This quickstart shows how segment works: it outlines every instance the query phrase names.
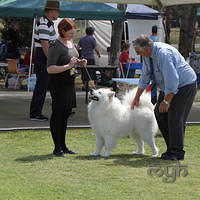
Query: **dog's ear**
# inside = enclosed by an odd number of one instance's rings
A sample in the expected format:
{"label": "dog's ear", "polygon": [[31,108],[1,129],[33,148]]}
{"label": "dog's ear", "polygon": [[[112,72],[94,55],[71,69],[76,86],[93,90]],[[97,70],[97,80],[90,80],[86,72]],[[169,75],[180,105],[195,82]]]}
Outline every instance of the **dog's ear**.
{"label": "dog's ear", "polygon": [[109,96],[108,94],[109,100],[110,101],[111,101],[115,94],[115,92],[114,91],[110,91]]}

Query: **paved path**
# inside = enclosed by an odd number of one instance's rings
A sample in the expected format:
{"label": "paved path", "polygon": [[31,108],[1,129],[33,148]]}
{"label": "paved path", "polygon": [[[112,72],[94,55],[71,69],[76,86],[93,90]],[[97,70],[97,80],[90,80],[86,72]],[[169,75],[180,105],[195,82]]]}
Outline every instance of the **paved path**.
{"label": "paved path", "polygon": [[[45,122],[29,121],[29,111],[30,103],[32,96],[32,92],[26,93],[28,92],[12,91],[0,91],[0,130],[18,128],[22,128],[26,129],[33,128],[49,128],[49,121]],[[68,124],[73,127],[74,126],[89,126],[87,114],[87,106],[85,103],[85,92],[77,92],[77,107],[75,110],[76,114],[70,118]],[[200,122],[200,103],[194,103],[190,114],[187,122]],[[48,92],[43,110],[43,114],[50,117],[51,107],[51,98]],[[200,99],[200,90],[197,95]]]}
{"label": "paved path", "polygon": [[[49,127],[49,121],[45,122],[31,121],[29,119],[29,112],[30,104],[32,96],[32,92],[26,93],[28,92],[5,91],[7,92],[1,91],[0,92],[0,129],[9,128],[19,128],[21,127],[28,128],[32,127],[37,128],[45,128]],[[89,125],[88,119],[87,116],[87,106],[85,103],[85,93],[83,92],[77,92],[77,107],[75,110],[76,114],[70,118],[68,124],[73,126],[76,125]],[[51,111],[51,98],[49,93],[47,93],[47,95],[44,106],[43,110],[43,114],[46,116],[50,117]]]}

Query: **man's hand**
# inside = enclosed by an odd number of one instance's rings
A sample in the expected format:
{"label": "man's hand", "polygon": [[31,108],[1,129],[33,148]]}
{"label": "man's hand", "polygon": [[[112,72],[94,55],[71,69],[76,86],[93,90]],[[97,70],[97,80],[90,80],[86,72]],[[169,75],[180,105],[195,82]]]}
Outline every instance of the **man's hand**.
{"label": "man's hand", "polygon": [[164,103],[163,100],[160,104],[159,108],[159,112],[164,113],[168,112],[169,106],[171,105]]}
{"label": "man's hand", "polygon": [[170,106],[170,104],[175,94],[174,93],[170,93],[166,95],[163,100],[160,104],[159,108],[159,112],[163,113],[168,112],[168,110]]}
{"label": "man's hand", "polygon": [[133,110],[135,106],[139,106],[139,98],[137,98],[135,97],[132,102],[131,105],[131,109]]}
{"label": "man's hand", "polygon": [[47,58],[48,56],[49,42],[48,40],[47,40],[41,40],[41,45],[44,53]]}
{"label": "man's hand", "polygon": [[140,97],[144,90],[145,89],[138,88],[135,96],[131,104],[131,109],[133,110],[135,106],[139,106]]}

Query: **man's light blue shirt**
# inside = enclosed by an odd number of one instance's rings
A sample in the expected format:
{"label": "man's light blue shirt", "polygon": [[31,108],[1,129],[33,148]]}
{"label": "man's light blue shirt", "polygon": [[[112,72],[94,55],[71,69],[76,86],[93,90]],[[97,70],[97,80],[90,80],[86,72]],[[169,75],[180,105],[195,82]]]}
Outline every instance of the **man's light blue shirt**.
{"label": "man's light blue shirt", "polygon": [[[195,72],[185,60],[178,50],[172,46],[165,43],[158,42],[154,42],[151,57],[153,61],[153,71],[156,83],[158,88],[162,91],[164,91],[165,95],[172,93],[176,94],[178,91],[178,89],[186,85],[191,84],[195,82],[197,78]],[[151,78],[150,67],[150,63],[149,58],[143,58],[143,65],[141,74],[138,86],[139,88],[146,89],[148,86]]]}

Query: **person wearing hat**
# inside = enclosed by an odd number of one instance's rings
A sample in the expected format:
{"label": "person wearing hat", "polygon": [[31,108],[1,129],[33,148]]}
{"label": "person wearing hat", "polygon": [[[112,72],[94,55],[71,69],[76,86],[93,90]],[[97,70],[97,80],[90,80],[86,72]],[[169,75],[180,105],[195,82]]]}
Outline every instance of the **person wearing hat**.
{"label": "person wearing hat", "polygon": [[40,18],[36,24],[35,30],[34,41],[35,48],[34,57],[34,71],[36,74],[37,80],[33,94],[31,103],[30,108],[30,120],[41,121],[46,121],[49,119],[48,118],[42,115],[42,110],[44,103],[48,86],[48,73],[46,68],[49,45],[52,42],[56,40],[56,32],[55,32],[53,20],[57,19],[59,15],[59,2],[57,1],[46,1],[46,4],[44,8],[44,16]]}

